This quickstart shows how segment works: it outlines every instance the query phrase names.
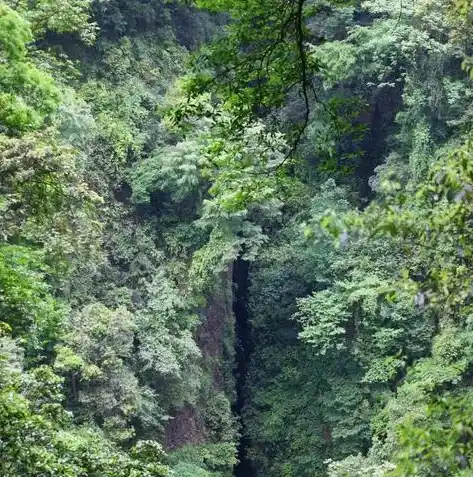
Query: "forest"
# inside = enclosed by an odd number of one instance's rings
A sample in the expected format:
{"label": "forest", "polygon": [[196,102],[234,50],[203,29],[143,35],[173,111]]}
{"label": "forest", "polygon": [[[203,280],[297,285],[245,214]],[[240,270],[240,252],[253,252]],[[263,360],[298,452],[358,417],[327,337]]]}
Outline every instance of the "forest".
{"label": "forest", "polygon": [[473,0],[0,0],[0,477],[473,477]]}

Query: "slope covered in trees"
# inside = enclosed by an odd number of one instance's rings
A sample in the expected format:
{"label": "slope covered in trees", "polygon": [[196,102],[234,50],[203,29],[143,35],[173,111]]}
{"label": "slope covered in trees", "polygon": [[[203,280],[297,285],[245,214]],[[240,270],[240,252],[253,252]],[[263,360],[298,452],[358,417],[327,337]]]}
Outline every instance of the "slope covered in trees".
{"label": "slope covered in trees", "polygon": [[471,132],[471,6],[468,1],[432,0],[370,0],[349,2],[333,0],[197,0],[193,2],[154,0],[38,0],[33,2],[3,0],[0,9],[0,476],[268,477],[469,476],[473,471],[471,270],[473,182]]}

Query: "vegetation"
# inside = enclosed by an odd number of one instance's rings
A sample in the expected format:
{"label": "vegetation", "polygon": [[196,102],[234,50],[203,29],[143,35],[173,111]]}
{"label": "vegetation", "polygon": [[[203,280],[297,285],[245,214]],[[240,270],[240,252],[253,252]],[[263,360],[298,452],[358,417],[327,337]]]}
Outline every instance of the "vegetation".
{"label": "vegetation", "polygon": [[472,280],[473,144],[471,9],[470,1],[424,0],[342,2],[335,0],[197,0],[193,2],[97,0],[0,1],[0,474],[13,476],[154,477],[326,477],[469,476],[473,465],[471,383],[473,364]]}

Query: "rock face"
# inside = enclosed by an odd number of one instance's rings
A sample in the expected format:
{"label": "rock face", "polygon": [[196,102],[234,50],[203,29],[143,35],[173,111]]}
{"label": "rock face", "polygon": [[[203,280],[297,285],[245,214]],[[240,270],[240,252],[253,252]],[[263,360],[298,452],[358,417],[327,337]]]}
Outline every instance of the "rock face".
{"label": "rock face", "polygon": [[218,285],[208,298],[206,307],[201,311],[202,323],[196,334],[196,339],[202,354],[202,367],[204,372],[209,378],[206,384],[206,388],[202,390],[202,399],[194,405],[187,405],[174,411],[166,430],[166,445],[169,450],[178,449],[186,445],[193,445],[207,443],[212,432],[206,421],[206,407],[213,396],[223,392],[231,403],[235,401],[235,386],[233,376],[233,371],[235,356],[235,322],[233,310],[233,266],[230,266],[226,272],[221,275]]}
{"label": "rock face", "polygon": [[205,441],[205,427],[203,421],[200,417],[196,408],[192,406],[185,406],[185,407],[178,409],[172,417],[166,430],[166,447],[170,450],[178,449],[186,445],[194,445],[202,443]]}

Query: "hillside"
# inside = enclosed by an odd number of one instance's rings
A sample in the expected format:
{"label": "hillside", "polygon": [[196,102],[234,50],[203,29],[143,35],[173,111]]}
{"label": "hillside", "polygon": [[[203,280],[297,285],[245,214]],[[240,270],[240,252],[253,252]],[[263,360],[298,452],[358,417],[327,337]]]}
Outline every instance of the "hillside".
{"label": "hillside", "polygon": [[472,332],[473,183],[471,54],[472,10],[468,1],[432,0],[196,0],[192,2],[157,0],[2,0],[0,12],[0,477],[428,477],[473,475]]}

